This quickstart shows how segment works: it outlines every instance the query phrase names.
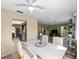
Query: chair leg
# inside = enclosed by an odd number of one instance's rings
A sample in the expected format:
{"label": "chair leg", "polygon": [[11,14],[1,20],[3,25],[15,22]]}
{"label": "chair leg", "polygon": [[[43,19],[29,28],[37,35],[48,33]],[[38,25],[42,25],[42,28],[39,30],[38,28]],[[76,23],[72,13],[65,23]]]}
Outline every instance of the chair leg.
{"label": "chair leg", "polygon": [[24,57],[19,55],[18,59],[24,59]]}

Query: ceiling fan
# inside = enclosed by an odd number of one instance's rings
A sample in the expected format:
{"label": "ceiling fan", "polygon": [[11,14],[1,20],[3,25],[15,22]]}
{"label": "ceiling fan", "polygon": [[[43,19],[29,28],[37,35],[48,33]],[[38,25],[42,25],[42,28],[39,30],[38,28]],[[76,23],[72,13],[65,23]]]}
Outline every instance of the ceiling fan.
{"label": "ceiling fan", "polygon": [[21,4],[16,4],[16,6],[27,6],[29,11],[31,12],[35,9],[41,11],[45,10],[44,9],[43,7],[36,5],[32,5],[38,0],[26,0],[25,3]]}

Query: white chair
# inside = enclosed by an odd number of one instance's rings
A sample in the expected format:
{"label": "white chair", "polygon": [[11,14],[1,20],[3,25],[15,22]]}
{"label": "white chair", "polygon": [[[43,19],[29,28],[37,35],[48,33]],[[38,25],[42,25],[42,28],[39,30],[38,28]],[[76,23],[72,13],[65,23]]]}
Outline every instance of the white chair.
{"label": "white chair", "polygon": [[[37,57],[35,53],[34,53],[29,49],[24,49],[22,45],[21,46],[21,42],[17,39],[17,43],[16,41],[17,46],[17,50],[19,54],[19,59],[37,59]],[[26,46],[26,48],[27,48],[27,47]],[[29,51],[29,52],[28,53],[28,51]],[[29,53],[30,53],[30,54],[29,55]]]}
{"label": "white chair", "polygon": [[17,39],[16,39],[17,51],[19,55],[19,59],[24,59],[24,55],[23,55],[21,42]]}
{"label": "white chair", "polygon": [[[37,55],[28,47],[24,46],[26,47],[23,47],[23,48],[25,52],[25,55],[27,53],[29,55],[30,59],[37,59]],[[26,56],[25,59],[27,59]]]}
{"label": "white chair", "polygon": [[61,37],[53,37],[53,44],[59,45],[63,46],[63,38]]}
{"label": "white chair", "polygon": [[48,35],[43,35],[42,38],[42,42],[44,42],[48,43]]}

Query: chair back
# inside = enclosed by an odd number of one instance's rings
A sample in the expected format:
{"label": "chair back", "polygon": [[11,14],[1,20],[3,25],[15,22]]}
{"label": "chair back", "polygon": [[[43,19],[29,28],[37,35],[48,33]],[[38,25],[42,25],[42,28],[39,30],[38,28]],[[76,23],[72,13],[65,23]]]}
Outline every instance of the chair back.
{"label": "chair back", "polygon": [[63,46],[63,38],[61,37],[53,37],[53,44],[55,44]]}
{"label": "chair back", "polygon": [[19,55],[19,59],[37,59],[37,55],[27,46],[24,44],[25,45],[21,44],[21,43],[17,38],[17,50]]}
{"label": "chair back", "polygon": [[[27,54],[29,57],[29,59],[37,59],[37,56],[29,47],[23,46],[23,50],[26,51],[24,53],[26,54],[27,52]],[[23,58],[28,59],[26,56]]]}
{"label": "chair back", "polygon": [[18,38],[17,40],[16,38],[16,44],[18,55],[19,53],[19,58],[17,59],[24,59],[24,57],[22,47],[21,43]]}
{"label": "chair back", "polygon": [[44,42],[48,43],[48,35],[43,35],[42,38],[42,42]]}

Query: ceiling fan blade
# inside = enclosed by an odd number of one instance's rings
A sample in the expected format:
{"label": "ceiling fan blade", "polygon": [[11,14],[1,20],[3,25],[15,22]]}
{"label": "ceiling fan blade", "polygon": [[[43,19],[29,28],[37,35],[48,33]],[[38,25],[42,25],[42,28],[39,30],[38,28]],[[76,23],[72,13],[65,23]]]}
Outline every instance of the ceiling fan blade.
{"label": "ceiling fan blade", "polygon": [[43,7],[39,6],[36,5],[35,7],[37,8],[44,9]]}
{"label": "ceiling fan blade", "polygon": [[16,4],[16,6],[27,6],[29,5],[22,3],[24,4]]}
{"label": "ceiling fan blade", "polygon": [[41,9],[36,7],[35,10],[42,12],[44,12],[44,9]]}
{"label": "ceiling fan blade", "polygon": [[26,0],[27,3],[31,5],[36,1],[38,0]]}

